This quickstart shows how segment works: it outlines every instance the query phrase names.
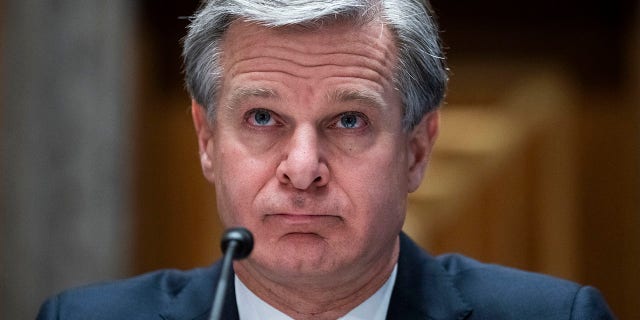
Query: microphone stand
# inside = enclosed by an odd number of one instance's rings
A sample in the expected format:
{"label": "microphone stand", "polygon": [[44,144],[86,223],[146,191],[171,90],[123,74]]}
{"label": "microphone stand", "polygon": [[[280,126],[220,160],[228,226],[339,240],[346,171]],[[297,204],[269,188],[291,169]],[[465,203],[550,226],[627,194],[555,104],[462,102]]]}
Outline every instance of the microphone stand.
{"label": "microphone stand", "polygon": [[231,266],[232,261],[235,259],[242,259],[248,256],[253,248],[253,238],[250,232],[244,228],[233,228],[227,230],[223,236],[221,243],[221,246],[224,253],[221,272],[212,306],[212,311],[209,318],[211,320],[219,320],[220,318],[226,294]]}

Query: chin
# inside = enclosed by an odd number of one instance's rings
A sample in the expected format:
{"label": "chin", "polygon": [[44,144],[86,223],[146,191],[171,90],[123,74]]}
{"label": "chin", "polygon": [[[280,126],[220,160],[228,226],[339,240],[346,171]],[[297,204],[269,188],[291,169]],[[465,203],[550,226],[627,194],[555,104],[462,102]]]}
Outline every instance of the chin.
{"label": "chin", "polygon": [[309,278],[321,277],[336,272],[343,263],[340,263],[340,257],[336,256],[335,252],[332,253],[326,243],[314,242],[306,239],[303,241],[298,241],[284,245],[280,245],[261,252],[255,252],[252,258],[253,262],[270,273],[288,280],[292,277]]}

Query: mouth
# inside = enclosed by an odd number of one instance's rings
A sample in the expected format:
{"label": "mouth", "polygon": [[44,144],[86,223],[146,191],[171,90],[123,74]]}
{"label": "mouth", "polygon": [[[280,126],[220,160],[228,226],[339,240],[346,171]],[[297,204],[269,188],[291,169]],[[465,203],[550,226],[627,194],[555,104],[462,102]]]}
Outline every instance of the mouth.
{"label": "mouth", "polygon": [[265,217],[265,222],[286,231],[298,233],[314,233],[320,230],[335,227],[342,222],[342,218],[334,215],[302,214],[280,213],[278,214],[270,214]]}
{"label": "mouth", "polygon": [[305,214],[296,214],[283,213],[279,214],[274,214],[269,216],[293,223],[304,223],[312,221],[319,219],[332,218],[337,218],[336,216],[328,215]]}

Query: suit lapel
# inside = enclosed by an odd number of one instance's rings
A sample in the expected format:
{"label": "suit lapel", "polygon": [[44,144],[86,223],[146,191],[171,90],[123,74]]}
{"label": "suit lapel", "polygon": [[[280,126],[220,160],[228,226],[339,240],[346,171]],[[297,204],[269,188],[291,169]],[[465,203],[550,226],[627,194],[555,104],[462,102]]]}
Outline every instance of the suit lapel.
{"label": "suit lapel", "polygon": [[463,319],[471,312],[471,308],[461,297],[459,290],[454,286],[450,277],[438,262],[422,250],[403,233],[401,236],[400,255],[398,263],[398,272],[387,315],[387,320],[406,319],[431,319],[435,320],[454,319]]}
{"label": "suit lapel", "polygon": [[[220,319],[225,320],[239,320],[239,318],[235,296],[234,280],[229,282],[228,291],[220,318]],[[211,305],[206,309],[206,311],[193,318],[187,318],[185,319],[200,320],[208,320],[210,316],[212,310]],[[213,298],[211,302],[212,305]]]}
{"label": "suit lapel", "polygon": [[[235,296],[235,290],[233,281],[232,280],[228,288],[228,294],[225,300],[224,306],[221,314],[219,319],[225,320],[229,319],[230,320],[239,320],[239,318]],[[211,312],[211,306],[209,306],[205,312],[193,318],[188,318],[186,319],[199,320],[208,320],[210,316]]]}
{"label": "suit lapel", "polygon": [[[160,318],[164,320],[205,320],[209,319],[210,314],[215,291],[221,271],[221,261],[207,269],[203,269],[199,272],[193,275],[185,285],[179,288],[171,287],[164,289],[165,293],[171,296],[170,302],[166,306],[159,314]],[[239,320],[235,296],[234,274],[231,272],[228,286],[228,290],[221,316],[221,319],[228,320]]]}

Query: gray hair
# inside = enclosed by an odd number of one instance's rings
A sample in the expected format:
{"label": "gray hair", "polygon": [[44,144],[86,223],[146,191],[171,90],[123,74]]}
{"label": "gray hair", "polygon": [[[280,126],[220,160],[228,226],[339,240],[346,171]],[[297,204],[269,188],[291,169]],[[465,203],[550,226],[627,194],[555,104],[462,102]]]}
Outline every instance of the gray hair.
{"label": "gray hair", "polygon": [[297,25],[308,26],[317,26],[328,21],[347,19],[359,23],[365,23],[379,16],[394,34],[399,52],[397,65],[393,81],[400,91],[404,108],[403,127],[408,130],[420,122],[424,114],[436,109],[442,102],[446,90],[447,70],[439,39],[437,26],[428,3],[424,0],[247,0],[211,0],[204,3],[198,12],[191,18],[188,33],[184,40],[183,56],[186,87],[193,98],[200,104],[206,107],[211,118],[215,116],[215,104],[220,87],[223,70],[219,61],[221,42],[225,32],[233,21],[240,19],[261,24],[268,27],[277,27]]}

